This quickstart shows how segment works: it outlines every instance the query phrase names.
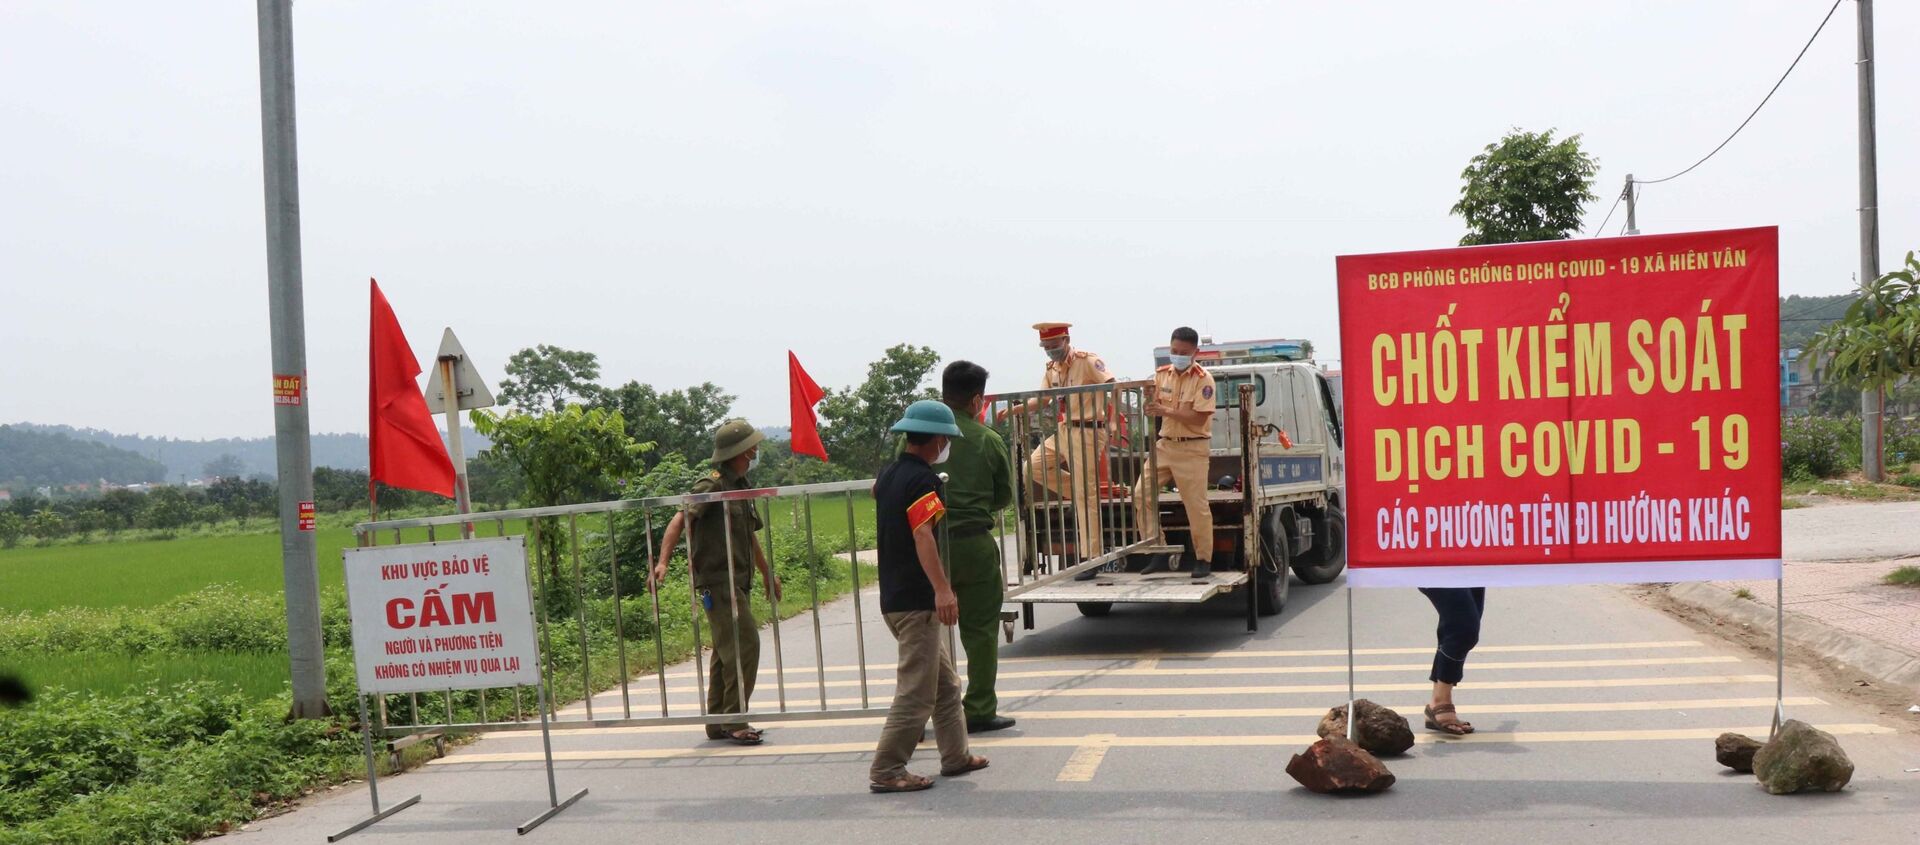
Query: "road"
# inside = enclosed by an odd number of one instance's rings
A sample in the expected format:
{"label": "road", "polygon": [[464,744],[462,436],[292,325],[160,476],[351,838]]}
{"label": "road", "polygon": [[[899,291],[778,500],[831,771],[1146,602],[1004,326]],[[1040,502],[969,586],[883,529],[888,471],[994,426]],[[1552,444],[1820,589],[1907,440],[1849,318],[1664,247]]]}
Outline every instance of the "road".
{"label": "road", "polygon": [[[1727,728],[1764,735],[1773,695],[1773,667],[1639,603],[1622,590],[1604,586],[1493,590],[1483,638],[1457,698],[1481,733],[1460,741],[1425,733],[1410,755],[1387,761],[1400,780],[1388,794],[1332,799],[1305,792],[1282,771],[1289,755],[1306,745],[1324,709],[1344,700],[1345,613],[1341,589],[1296,585],[1284,617],[1249,636],[1237,598],[1188,609],[1121,607],[1106,619],[1081,619],[1070,606],[1042,606],[1039,627],[1006,649],[1001,694],[1018,728],[975,743],[993,767],[915,795],[869,796],[864,785],[877,719],[774,726],[761,748],[738,748],[705,741],[698,728],[654,727],[555,731],[560,795],[588,786],[592,793],[521,841],[513,828],[545,807],[539,734],[489,735],[422,769],[381,783],[388,800],[420,792],[423,802],[346,840],[362,844],[569,841],[839,843],[890,840],[1046,843],[1253,842],[1296,834],[1324,841],[1455,843],[1920,842],[1920,772],[1920,736],[1827,699],[1811,677],[1788,677],[1789,714],[1837,733],[1858,766],[1852,787],[1841,794],[1774,797],[1714,764],[1710,739]],[[1435,619],[1424,598],[1410,590],[1357,591],[1360,692],[1419,719]],[[254,823],[238,836],[247,845],[318,842],[367,813],[364,785],[336,790],[285,816]],[[850,601],[822,613],[831,707],[859,704]],[[784,631],[789,704],[819,707],[810,624],[790,621]],[[886,703],[892,646],[867,592],[865,614],[872,700]],[[694,705],[694,679],[686,665],[668,672],[676,714]],[[659,706],[650,676],[631,689],[636,712]],[[776,695],[769,665],[754,703],[771,709]],[[620,710],[618,692],[599,697],[596,716]],[[929,745],[913,767],[931,775],[938,759]]]}
{"label": "road", "polygon": [[1783,555],[1787,561],[1815,562],[1832,561],[1882,561],[1920,556],[1920,502],[1831,504],[1783,511]]}

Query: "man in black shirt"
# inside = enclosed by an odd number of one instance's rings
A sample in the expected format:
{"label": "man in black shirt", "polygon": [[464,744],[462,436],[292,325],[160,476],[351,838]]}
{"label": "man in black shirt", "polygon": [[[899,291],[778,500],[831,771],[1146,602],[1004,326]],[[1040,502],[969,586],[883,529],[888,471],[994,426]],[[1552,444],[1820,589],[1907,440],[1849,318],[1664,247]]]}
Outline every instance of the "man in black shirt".
{"label": "man in black shirt", "polygon": [[869,772],[872,792],[910,792],[931,788],[933,781],[905,769],[930,716],[933,720],[943,776],[955,776],[987,767],[987,759],[970,755],[959,680],[941,627],[957,624],[958,604],[940,557],[936,530],[945,512],[942,481],[931,466],[945,461],[949,440],[962,435],[951,409],[939,401],[925,400],[912,404],[891,430],[906,435],[902,455],[882,470],[875,482],[881,611],[898,644],[896,693]]}

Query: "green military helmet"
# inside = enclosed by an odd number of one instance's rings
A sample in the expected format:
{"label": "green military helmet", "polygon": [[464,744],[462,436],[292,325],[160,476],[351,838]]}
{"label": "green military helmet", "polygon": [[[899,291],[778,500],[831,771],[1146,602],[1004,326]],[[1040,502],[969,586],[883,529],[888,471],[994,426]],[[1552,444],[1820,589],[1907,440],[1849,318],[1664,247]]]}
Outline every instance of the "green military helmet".
{"label": "green military helmet", "polygon": [[717,465],[736,457],[760,444],[764,439],[764,435],[744,419],[735,419],[726,422],[715,432],[712,462]]}
{"label": "green military helmet", "polygon": [[933,400],[921,400],[913,403],[905,411],[902,418],[891,427],[890,431],[897,433],[919,433],[963,437],[963,433],[957,425],[952,409],[942,402]]}

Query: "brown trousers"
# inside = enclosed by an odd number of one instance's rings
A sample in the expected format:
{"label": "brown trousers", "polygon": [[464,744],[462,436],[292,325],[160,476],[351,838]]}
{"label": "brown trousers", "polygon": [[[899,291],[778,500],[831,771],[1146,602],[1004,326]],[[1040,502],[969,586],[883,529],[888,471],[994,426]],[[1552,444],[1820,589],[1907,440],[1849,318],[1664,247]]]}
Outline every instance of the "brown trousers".
{"label": "brown trousers", "polygon": [[894,780],[907,774],[906,766],[919,743],[929,718],[933,719],[935,735],[944,770],[964,767],[971,757],[962,705],[962,691],[945,634],[933,611],[908,611],[883,614],[886,624],[897,640],[899,652],[895,696],[880,738],[870,770],[870,779],[876,782]]}

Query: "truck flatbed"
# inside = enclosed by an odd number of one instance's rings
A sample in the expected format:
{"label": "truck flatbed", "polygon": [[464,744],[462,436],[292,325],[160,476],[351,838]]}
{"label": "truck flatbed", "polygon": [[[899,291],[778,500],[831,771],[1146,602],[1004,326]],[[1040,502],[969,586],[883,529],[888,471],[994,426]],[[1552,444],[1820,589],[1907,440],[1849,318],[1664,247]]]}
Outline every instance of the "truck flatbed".
{"label": "truck flatbed", "polygon": [[1064,581],[1037,588],[1018,596],[1018,602],[1049,603],[1135,603],[1196,604],[1245,584],[1249,575],[1243,570],[1214,572],[1208,579],[1194,579],[1185,571],[1150,574],[1130,573],[1102,573],[1091,581]]}

